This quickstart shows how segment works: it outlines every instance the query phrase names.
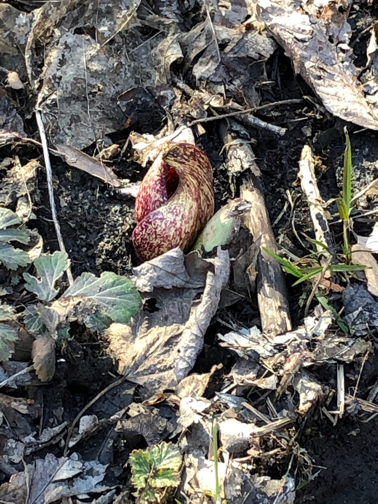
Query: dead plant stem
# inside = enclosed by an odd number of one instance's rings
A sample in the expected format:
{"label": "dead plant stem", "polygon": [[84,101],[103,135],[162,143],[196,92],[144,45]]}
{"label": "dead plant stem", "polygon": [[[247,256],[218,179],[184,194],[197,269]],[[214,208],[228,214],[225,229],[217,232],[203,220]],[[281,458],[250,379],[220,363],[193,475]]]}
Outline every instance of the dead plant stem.
{"label": "dead plant stem", "polygon": [[[39,130],[43,151],[46,170],[49,198],[52,216],[60,250],[66,254],[66,249],[64,243],[59,223],[57,216],[56,208],[54,199],[54,195],[52,171],[49,154],[49,150],[41,112],[38,110],[36,110],[36,115],[37,123]],[[70,264],[67,269],[67,275],[69,284],[72,285],[73,283],[73,278],[70,266]]]}

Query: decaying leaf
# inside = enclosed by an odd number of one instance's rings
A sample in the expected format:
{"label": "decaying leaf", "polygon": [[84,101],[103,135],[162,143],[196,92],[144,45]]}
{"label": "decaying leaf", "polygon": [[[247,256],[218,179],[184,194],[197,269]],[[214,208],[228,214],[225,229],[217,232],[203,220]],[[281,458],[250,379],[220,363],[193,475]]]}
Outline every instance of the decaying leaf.
{"label": "decaying leaf", "polygon": [[35,339],[33,344],[32,351],[32,358],[34,367],[37,375],[39,379],[43,382],[49,381],[53,378],[55,371],[55,342],[51,336],[46,334]]}
{"label": "decaying leaf", "polygon": [[349,44],[352,33],[351,28],[347,20],[349,9],[339,9],[339,5],[331,0],[323,2],[309,2],[302,0],[295,2],[288,0],[251,0],[251,4],[255,7],[258,20],[265,23],[276,39],[283,47],[286,53],[292,60],[296,73],[300,73],[321,99],[326,109],[336,116],[366,128],[378,130],[378,108],[375,94],[377,89],[377,76],[367,80],[365,86],[360,79],[361,70],[353,64],[353,52]]}
{"label": "decaying leaf", "polygon": [[366,266],[364,273],[366,277],[368,291],[375,296],[378,297],[378,263],[371,252],[363,245],[358,243],[351,246],[352,255],[352,261],[354,264],[358,264],[362,266]]}
{"label": "decaying leaf", "polygon": [[[125,122],[125,115],[117,103],[117,97],[125,91],[139,86],[141,81],[145,87],[156,85],[156,77],[151,50],[164,38],[164,33],[159,33],[154,37],[144,40],[137,29],[131,28],[139,25],[136,14],[141,0],[110,0],[98,6],[87,0],[78,9],[75,1],[71,1],[45,4],[39,11],[28,40],[26,51],[26,59],[30,82],[38,94],[38,104],[44,113],[56,115],[60,119],[50,123],[50,134],[53,142],[72,146],[82,149],[102,138],[108,133],[121,130]],[[34,54],[39,44],[45,47],[43,65],[36,64]],[[80,31],[84,25],[95,33],[95,37]],[[70,57],[65,58],[68,50]]]}
{"label": "decaying leaf", "polygon": [[144,313],[139,320],[134,323],[132,327],[123,325],[112,324],[105,334],[109,339],[110,343],[109,350],[118,360],[120,372],[127,375],[129,380],[145,387],[144,393],[150,397],[157,390],[175,387],[191,370],[199,353],[203,346],[203,339],[206,330],[217,309],[221,292],[228,280],[229,272],[229,260],[227,251],[218,250],[218,256],[214,261],[214,270],[207,273],[206,285],[200,300],[193,300],[203,289],[176,289],[168,290],[156,289],[153,293],[158,310],[153,313]]}
{"label": "decaying leaf", "polygon": [[59,144],[55,147],[63,156],[68,165],[75,167],[116,187],[120,187],[121,182],[109,166],[71,146],[67,145]]}
{"label": "decaying leaf", "polygon": [[211,263],[200,258],[198,253],[190,254],[186,257],[181,249],[177,247],[158,257],[147,262],[133,269],[133,281],[140,292],[153,292],[154,289],[165,288],[163,289],[180,288],[192,288],[194,289],[204,287],[206,280],[207,271],[212,268]]}
{"label": "decaying leaf", "polygon": [[100,484],[104,478],[106,466],[96,461],[81,461],[76,453],[68,457],[57,458],[52,454],[47,454],[44,459],[37,459],[31,464],[26,465],[24,472],[20,472],[11,476],[9,483],[2,484],[0,488],[0,502],[6,502],[10,504],[19,504],[27,500],[35,504],[48,504],[67,498],[94,492],[103,492],[109,488]]}
{"label": "decaying leaf", "polygon": [[356,336],[362,336],[370,333],[373,328],[378,328],[378,302],[371,296],[363,284],[353,284],[349,283],[343,293],[343,301],[345,309],[344,314],[345,312],[344,320],[348,323],[351,333]]}

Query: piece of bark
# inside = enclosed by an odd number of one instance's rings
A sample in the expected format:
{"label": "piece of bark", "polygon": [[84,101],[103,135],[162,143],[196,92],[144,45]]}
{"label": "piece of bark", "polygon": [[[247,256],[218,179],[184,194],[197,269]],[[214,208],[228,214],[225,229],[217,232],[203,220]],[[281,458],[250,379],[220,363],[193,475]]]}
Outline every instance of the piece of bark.
{"label": "piece of bark", "polygon": [[[263,333],[272,336],[292,330],[284,276],[280,264],[264,250],[264,247],[276,253],[277,248],[264,198],[260,170],[255,161],[253,152],[250,147],[251,156],[250,173],[246,174],[241,189],[241,197],[253,205],[246,223],[255,241],[261,245],[257,260],[257,295]],[[228,156],[229,151],[227,147],[232,141],[224,124],[219,127]]]}

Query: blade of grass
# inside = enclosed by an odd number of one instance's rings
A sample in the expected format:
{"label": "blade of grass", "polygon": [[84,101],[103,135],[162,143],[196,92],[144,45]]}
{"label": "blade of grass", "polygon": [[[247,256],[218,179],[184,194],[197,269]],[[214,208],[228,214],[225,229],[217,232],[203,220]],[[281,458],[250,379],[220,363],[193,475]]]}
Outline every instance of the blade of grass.
{"label": "blade of grass", "polygon": [[300,279],[303,275],[302,271],[298,268],[293,265],[288,260],[284,259],[277,254],[270,250],[270,249],[263,247],[263,250],[269,254],[272,257],[278,261],[286,272]]}
{"label": "blade of grass", "polygon": [[344,155],[344,160],[343,183],[343,189],[342,198],[344,202],[347,212],[348,220],[349,218],[351,209],[352,191],[352,155],[350,138],[348,132],[347,127],[345,127],[344,131],[346,139],[346,147]]}
{"label": "blade of grass", "polygon": [[331,311],[331,312],[335,318],[336,322],[342,331],[347,334],[349,333],[349,329],[348,325],[344,322],[335,309],[329,304],[327,299],[322,295],[318,293],[316,297],[322,306],[327,310]]}
{"label": "blade of grass", "polygon": [[335,265],[330,265],[328,269],[332,272],[346,272],[361,271],[366,269],[366,266],[353,264],[337,264]]}
{"label": "blade of grass", "polygon": [[320,266],[320,267],[313,268],[311,271],[306,274],[305,274],[292,285],[295,286],[319,274],[323,271],[323,267]]}

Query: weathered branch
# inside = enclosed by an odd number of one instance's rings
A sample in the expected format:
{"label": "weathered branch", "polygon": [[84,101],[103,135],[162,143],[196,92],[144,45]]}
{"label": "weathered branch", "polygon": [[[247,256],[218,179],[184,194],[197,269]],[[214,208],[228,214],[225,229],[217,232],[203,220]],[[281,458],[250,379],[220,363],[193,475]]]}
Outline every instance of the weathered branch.
{"label": "weathered branch", "polygon": [[[254,160],[254,155],[250,145],[244,143],[243,155],[245,159],[245,149],[248,148],[250,152],[250,172],[246,172],[241,190],[241,197],[250,202],[252,206],[247,224],[255,242],[260,243],[260,250],[257,262],[257,296],[263,332],[267,335],[272,336],[291,330],[291,324],[284,277],[281,267],[278,262],[265,252],[264,247],[273,251],[277,250],[275,238],[272,230],[268,213],[265,203],[260,169]],[[228,156],[237,156],[238,144],[233,141],[224,124],[221,128],[222,139]]]}

